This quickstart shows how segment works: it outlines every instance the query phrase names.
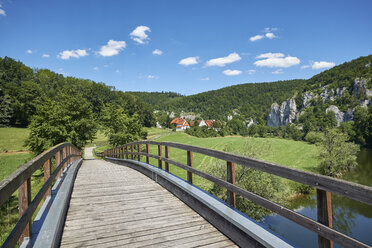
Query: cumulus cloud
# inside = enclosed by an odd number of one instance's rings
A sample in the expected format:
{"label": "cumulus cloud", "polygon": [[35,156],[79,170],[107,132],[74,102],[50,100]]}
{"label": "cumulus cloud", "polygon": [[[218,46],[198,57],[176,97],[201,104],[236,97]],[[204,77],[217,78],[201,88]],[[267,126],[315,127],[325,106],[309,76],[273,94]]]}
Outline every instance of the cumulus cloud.
{"label": "cumulus cloud", "polygon": [[251,43],[252,42],[263,39],[265,37],[262,35],[256,35],[251,37],[250,38]]}
{"label": "cumulus cloud", "polygon": [[200,57],[187,57],[189,58],[185,58],[179,61],[178,64],[186,66],[197,64],[200,62],[198,62],[199,58]]}
{"label": "cumulus cloud", "polygon": [[254,62],[255,65],[261,67],[267,67],[271,68],[275,67],[284,68],[290,67],[296,65],[300,63],[300,59],[296,57],[289,56],[285,57],[285,55],[281,53],[267,53],[259,55],[255,58],[260,60]]}
{"label": "cumulus cloud", "polygon": [[107,43],[107,45],[103,45],[98,53],[99,55],[107,57],[108,56],[112,56],[116,55],[125,48],[126,48],[126,43],[125,41],[121,41],[109,40]]}
{"label": "cumulus cloud", "polygon": [[206,62],[206,66],[216,66],[223,67],[227,64],[229,64],[241,60],[241,58],[238,54],[234,52],[225,57],[218,58],[212,59]]}
{"label": "cumulus cloud", "polygon": [[252,69],[247,71],[249,73],[247,74],[251,74],[250,75],[255,73],[257,71],[253,69]]}
{"label": "cumulus cloud", "polygon": [[61,59],[66,60],[70,59],[70,57],[75,58],[79,58],[85,56],[89,55],[88,54],[85,49],[79,49],[75,50],[66,50],[62,52],[61,51],[57,57]]}
{"label": "cumulus cloud", "polygon": [[93,68],[93,70],[98,71],[99,70],[99,66],[98,68],[97,66]]}
{"label": "cumulus cloud", "polygon": [[270,39],[276,38],[275,34],[270,32],[268,33],[266,33],[265,36]]}
{"label": "cumulus cloud", "polygon": [[284,73],[282,69],[280,69],[273,71],[272,74],[283,74]]}
{"label": "cumulus cloud", "polygon": [[[6,16],[6,12],[2,9],[0,9],[0,15],[5,16]],[[1,8],[1,4],[0,6]]]}
{"label": "cumulus cloud", "polygon": [[149,39],[148,34],[147,36],[146,32],[151,32],[151,29],[149,27],[145,26],[139,26],[135,28],[130,34],[131,39],[132,39],[138,43],[141,44],[145,44]]}
{"label": "cumulus cloud", "polygon": [[202,78],[199,80],[206,81],[210,80],[210,78],[208,77],[204,77],[206,78]]}
{"label": "cumulus cloud", "polygon": [[223,73],[224,74],[228,76],[234,76],[239,75],[243,72],[239,70],[234,70],[226,69],[228,70],[224,70]]}
{"label": "cumulus cloud", "polygon": [[305,65],[301,66],[301,69],[305,69],[310,67],[310,65]]}
{"label": "cumulus cloud", "polygon": [[164,52],[158,49],[155,49],[152,53],[152,54],[157,55],[162,55],[163,53]]}
{"label": "cumulus cloud", "polygon": [[33,51],[29,49],[25,51],[27,52],[25,53],[32,54],[33,52]]}
{"label": "cumulus cloud", "polygon": [[51,56],[48,54],[42,54],[42,57],[45,58],[49,58]]}
{"label": "cumulus cloud", "polygon": [[312,65],[312,69],[317,69],[330,68],[335,66],[335,63],[334,62],[320,61],[318,62],[314,62]]}
{"label": "cumulus cloud", "polygon": [[265,54],[261,54],[257,56],[256,55],[256,59],[267,58],[280,58],[286,56],[282,53],[263,53]]}
{"label": "cumulus cloud", "polygon": [[157,77],[153,75],[147,75],[147,77],[145,78],[150,79],[155,79]]}

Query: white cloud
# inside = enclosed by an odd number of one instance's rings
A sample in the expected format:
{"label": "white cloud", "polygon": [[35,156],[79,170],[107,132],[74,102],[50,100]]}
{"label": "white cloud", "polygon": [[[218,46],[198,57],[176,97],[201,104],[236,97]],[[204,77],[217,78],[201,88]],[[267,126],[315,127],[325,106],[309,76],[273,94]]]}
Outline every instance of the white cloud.
{"label": "white cloud", "polygon": [[163,53],[164,52],[158,49],[155,49],[152,53],[152,54],[157,55],[162,55]]}
{"label": "white cloud", "polygon": [[223,73],[224,74],[228,76],[236,76],[241,74],[243,72],[239,70],[234,70],[226,69],[228,70],[224,70]]}
{"label": "white cloud", "polygon": [[312,69],[317,69],[330,68],[335,66],[335,63],[334,62],[320,61],[318,62],[314,62],[312,65]]}
{"label": "white cloud", "polygon": [[119,52],[125,48],[126,48],[126,43],[125,41],[121,41],[109,40],[107,43],[107,45],[101,46],[101,48],[99,52],[98,53],[99,55],[107,57],[108,56],[113,56],[119,54]]}
{"label": "white cloud", "polygon": [[266,33],[265,36],[270,39],[276,38],[275,34],[270,32],[271,33]]}
{"label": "white cloud", "polygon": [[234,52],[225,57],[218,58],[212,59],[206,62],[206,66],[216,66],[223,67],[227,64],[229,64],[241,60],[241,58],[238,54]]}
{"label": "white cloud", "polygon": [[89,54],[85,51],[87,50],[80,49],[76,49],[78,50],[66,50],[62,52],[61,51],[57,57],[61,59],[66,60],[70,59],[70,57],[77,58],[84,57],[82,56],[86,56]]}
{"label": "white cloud", "polygon": [[99,69],[97,66],[93,68],[93,70],[98,71]]}
{"label": "white cloud", "polygon": [[180,64],[186,66],[192,65],[194,64],[198,64],[199,57],[187,57],[189,58],[185,58],[179,61],[178,64]]}
{"label": "white cloud", "polygon": [[[0,15],[5,16],[6,16],[6,12],[2,9],[0,9]],[[1,7],[1,6],[0,5],[0,7]]]}
{"label": "white cloud", "polygon": [[267,58],[280,58],[285,56],[284,54],[280,53],[263,53],[265,54],[261,54],[257,56],[256,55],[256,59]]}
{"label": "white cloud", "polygon": [[42,54],[42,57],[45,58],[49,58],[51,56],[48,54]]}
{"label": "white cloud", "polygon": [[114,72],[119,73],[120,73],[120,70],[118,69]]}
{"label": "white cloud", "polygon": [[150,79],[155,79],[157,77],[153,75],[147,75],[147,77],[145,78]]}
{"label": "white cloud", "polygon": [[282,69],[280,69],[273,71],[272,74],[283,74],[284,73]]}
{"label": "white cloud", "polygon": [[247,71],[249,73],[247,74],[251,74],[250,75],[255,73],[257,71],[253,69],[252,69]]}
{"label": "white cloud", "polygon": [[26,53],[31,54],[33,53],[33,51],[29,49],[26,51]]}
{"label": "white cloud", "polygon": [[296,57],[289,56],[285,57],[284,54],[280,53],[266,53],[258,56],[256,58],[261,60],[254,62],[255,65],[261,67],[267,67],[271,68],[275,67],[284,68],[290,67],[296,65],[300,63],[300,59]]}
{"label": "white cloud", "polygon": [[250,37],[250,41],[253,42],[264,38],[264,36],[262,35],[258,35]]}
{"label": "white cloud", "polygon": [[145,26],[139,26],[135,28],[130,34],[131,39],[132,39],[138,43],[141,44],[145,44],[149,39],[148,35],[146,34],[147,30],[149,32],[151,32],[151,29],[149,27]]}
{"label": "white cloud", "polygon": [[208,77],[204,77],[206,78],[202,78],[199,80],[206,81],[210,80],[210,78]]}
{"label": "white cloud", "polygon": [[301,66],[301,69],[305,69],[310,67],[310,65],[305,65]]}

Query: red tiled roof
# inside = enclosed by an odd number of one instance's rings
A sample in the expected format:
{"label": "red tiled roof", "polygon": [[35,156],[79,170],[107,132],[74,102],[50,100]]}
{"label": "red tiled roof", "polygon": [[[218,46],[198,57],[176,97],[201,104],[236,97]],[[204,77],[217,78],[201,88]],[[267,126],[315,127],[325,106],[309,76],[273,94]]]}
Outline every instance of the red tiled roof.
{"label": "red tiled roof", "polygon": [[176,125],[178,128],[179,124],[181,126],[189,126],[188,122],[184,119],[182,118],[176,118],[172,120],[171,123],[172,124]]}
{"label": "red tiled roof", "polygon": [[213,121],[211,120],[205,120],[205,122],[208,127],[212,127],[213,125]]}

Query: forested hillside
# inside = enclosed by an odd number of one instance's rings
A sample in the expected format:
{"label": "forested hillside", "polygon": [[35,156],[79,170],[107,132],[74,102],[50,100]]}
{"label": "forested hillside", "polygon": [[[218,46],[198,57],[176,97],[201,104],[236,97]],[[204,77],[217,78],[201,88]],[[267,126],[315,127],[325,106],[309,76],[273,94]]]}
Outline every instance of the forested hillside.
{"label": "forested hillside", "polygon": [[97,83],[93,81],[71,77],[66,77],[46,69],[32,69],[21,62],[8,57],[0,58],[0,125],[7,126],[18,126],[25,127],[29,125],[32,117],[36,113],[37,107],[40,103],[48,101],[59,101],[58,96],[70,92],[78,92],[80,96],[88,101],[96,119],[100,118],[101,112],[104,105],[108,103],[121,107],[129,117],[138,114],[138,118],[141,124],[145,126],[150,126],[155,123],[152,107],[131,94],[116,91],[114,87],[108,86],[103,83]]}
{"label": "forested hillside", "polygon": [[182,111],[187,112],[193,112],[199,114],[205,119],[213,119],[226,120],[227,116],[239,113],[242,118],[252,118],[264,124],[271,105],[273,101],[282,101],[291,96],[298,91],[302,91],[306,83],[306,80],[288,80],[269,83],[251,83],[232,86],[216,90],[201,93],[189,96],[182,96],[178,94],[170,92],[157,92],[153,93],[139,92],[127,92],[129,93],[138,96],[144,101],[153,105],[154,109],[178,113]]}
{"label": "forested hillside", "polygon": [[[131,94],[138,96],[144,101],[151,104],[157,110],[179,113],[182,111],[187,112],[193,112],[200,115],[205,119],[213,119],[226,120],[229,115],[239,114],[241,120],[246,120],[252,117],[257,123],[266,124],[271,105],[275,102],[280,104],[285,100],[294,97],[298,108],[302,106],[304,93],[311,91],[316,95],[326,88],[328,90],[333,90],[345,88],[343,97],[332,101],[328,101],[328,105],[322,106],[322,110],[331,104],[336,104],[341,110],[345,110],[350,107],[355,107],[361,102],[352,95],[348,93],[353,86],[355,78],[365,78],[367,83],[367,88],[372,89],[372,59],[372,55],[368,55],[345,63],[318,74],[307,80],[293,80],[264,83],[252,83],[237,85],[189,96],[183,96],[170,92],[158,92],[154,93],[138,92],[128,92]],[[362,90],[360,98],[367,98]]]}

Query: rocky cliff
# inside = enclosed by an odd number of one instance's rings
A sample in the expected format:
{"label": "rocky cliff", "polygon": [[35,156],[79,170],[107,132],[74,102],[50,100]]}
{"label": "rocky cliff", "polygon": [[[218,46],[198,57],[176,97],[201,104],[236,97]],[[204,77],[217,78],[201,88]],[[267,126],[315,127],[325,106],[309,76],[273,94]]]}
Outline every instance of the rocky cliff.
{"label": "rocky cliff", "polygon": [[276,102],[272,104],[267,123],[268,126],[277,127],[288,124],[288,123],[292,123],[296,120],[297,114],[297,112],[296,103],[294,99],[290,99],[288,100],[283,102],[280,107]]}
{"label": "rocky cliff", "polygon": [[343,109],[347,108],[347,111],[342,112],[339,108],[341,106],[336,106],[335,103],[343,104],[342,99],[346,92],[354,96],[357,100],[360,106],[367,107],[372,104],[372,90],[368,89],[368,82],[372,79],[360,78],[355,78],[351,87],[339,87],[335,89],[328,88],[328,85],[323,86],[319,85],[318,89],[304,92],[302,96],[302,102],[299,109],[296,108],[296,103],[293,98],[283,102],[280,106],[276,103],[272,104],[267,120],[267,126],[278,127],[296,121],[299,116],[305,112],[307,108],[311,107],[316,101],[312,100],[319,100],[328,106],[325,111],[327,114],[331,111],[334,112],[338,125],[342,122],[346,122],[352,120],[355,106],[343,106]]}

